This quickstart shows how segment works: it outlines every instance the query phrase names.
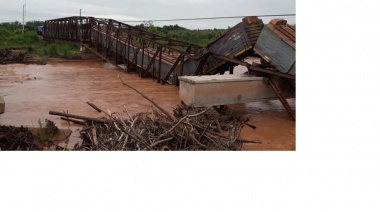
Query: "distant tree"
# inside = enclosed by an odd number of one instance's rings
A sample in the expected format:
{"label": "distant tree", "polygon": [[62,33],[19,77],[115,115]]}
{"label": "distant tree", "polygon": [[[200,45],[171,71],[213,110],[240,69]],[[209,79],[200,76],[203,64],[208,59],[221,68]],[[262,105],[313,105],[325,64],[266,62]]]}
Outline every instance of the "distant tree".
{"label": "distant tree", "polygon": [[25,26],[25,29],[30,30],[36,30],[38,26],[43,26],[45,22],[43,21],[28,21]]}
{"label": "distant tree", "polygon": [[141,29],[145,29],[144,23],[140,23],[142,24],[136,25],[136,27]]}
{"label": "distant tree", "polygon": [[145,28],[148,28],[153,25],[153,21],[151,20],[147,21],[144,21],[143,24]]}
{"label": "distant tree", "polygon": [[182,27],[177,24],[173,25],[165,25],[162,27],[154,26],[153,21],[147,21],[135,26],[141,29],[146,30],[149,32],[157,34],[174,39],[184,41],[202,46],[205,46],[216,39],[226,31],[226,29],[198,29],[192,30]]}
{"label": "distant tree", "polygon": [[149,26],[147,30],[147,31],[151,33],[158,34],[159,32],[157,28],[153,25],[153,24]]}

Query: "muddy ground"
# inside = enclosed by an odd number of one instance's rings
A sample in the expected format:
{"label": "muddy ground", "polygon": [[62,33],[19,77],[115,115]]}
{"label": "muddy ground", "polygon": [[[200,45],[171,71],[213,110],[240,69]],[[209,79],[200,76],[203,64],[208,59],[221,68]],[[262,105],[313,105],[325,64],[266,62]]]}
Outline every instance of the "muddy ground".
{"label": "muddy ground", "polygon": [[[142,79],[135,74],[122,73],[110,64],[98,61],[67,62],[54,60],[45,65],[30,65],[18,64],[0,65],[0,95],[4,96],[6,104],[5,113],[0,116],[0,124],[5,125],[36,127],[39,120],[51,119],[60,129],[68,129],[73,130],[67,148],[73,147],[79,140],[79,132],[81,126],[66,122],[57,117],[48,114],[49,110],[63,111],[97,118],[103,116],[86,104],[87,101],[92,102],[102,109],[117,113],[126,110],[131,113],[151,110],[152,104],[144,99],[137,93],[121,84],[118,78],[119,74],[128,82],[153,99],[170,112],[180,102],[178,95],[178,87],[158,84],[153,80],[148,78]],[[240,136],[249,140],[261,140],[263,144],[245,144],[243,149],[248,150],[295,150],[295,123],[289,119],[287,114],[278,100],[267,100],[245,104],[228,105],[229,109],[236,113],[250,117],[249,123],[255,125],[256,129],[244,125]],[[241,74],[246,70],[242,67],[237,67],[234,74]],[[292,108],[295,109],[295,100],[290,98],[289,102]]]}
{"label": "muddy ground", "polygon": [[48,58],[30,54],[31,50],[30,48],[8,48],[4,49],[0,49],[0,64],[4,64],[2,65],[9,64],[19,63],[26,64],[36,64],[43,65],[47,64],[48,60]]}

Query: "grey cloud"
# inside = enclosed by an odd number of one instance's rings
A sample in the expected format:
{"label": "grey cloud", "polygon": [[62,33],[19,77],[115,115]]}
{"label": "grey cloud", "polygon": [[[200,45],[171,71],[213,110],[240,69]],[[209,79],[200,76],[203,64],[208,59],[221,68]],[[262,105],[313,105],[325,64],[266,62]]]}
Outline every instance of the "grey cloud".
{"label": "grey cloud", "polygon": [[[52,0],[48,1],[44,0],[27,0],[27,20],[41,20],[57,18],[74,15],[79,15],[79,9],[82,9],[82,14],[90,16],[134,17],[138,19],[150,20],[159,19],[193,18],[198,17],[233,16],[275,14],[295,13],[295,0],[193,0],[183,0],[181,1],[175,0],[113,0]],[[25,0],[18,0],[9,2],[9,0],[0,0],[0,22],[9,21],[22,20],[22,5]],[[162,23],[156,22],[155,25],[170,24],[177,24],[191,28],[224,28],[228,26],[232,26],[241,20],[237,19],[235,20],[194,21],[172,22]],[[288,20],[294,22],[295,18],[292,17]]]}

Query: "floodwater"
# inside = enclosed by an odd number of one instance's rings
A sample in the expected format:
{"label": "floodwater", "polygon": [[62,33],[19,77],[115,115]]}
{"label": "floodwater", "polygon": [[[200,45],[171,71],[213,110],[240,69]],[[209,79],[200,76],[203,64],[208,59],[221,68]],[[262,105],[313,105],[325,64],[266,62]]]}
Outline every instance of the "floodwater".
{"label": "floodwater", "polygon": [[[64,62],[51,62],[46,65],[26,65],[20,64],[0,65],[0,94],[5,98],[5,113],[0,116],[0,124],[7,125],[38,127],[38,120],[44,121],[46,119],[53,120],[60,129],[71,129],[73,133],[69,142],[78,140],[81,125],[69,124],[56,116],[49,115],[49,110],[61,111],[96,118],[104,116],[86,104],[87,101],[93,103],[103,110],[117,113],[126,110],[131,114],[138,112],[150,111],[153,105],[131,89],[121,84],[118,76],[122,76],[124,80],[148,96],[152,98],[166,110],[171,111],[180,101],[178,95],[178,87],[170,85],[162,85],[149,78],[141,79],[135,74],[128,74],[119,71],[110,64],[98,61]],[[263,144],[244,144],[244,150],[295,150],[295,123],[289,119],[279,100],[268,100],[245,104],[238,104],[229,106],[234,112],[251,117],[248,122],[258,127],[254,129],[248,126],[244,126],[241,132],[241,137],[250,140],[261,140]],[[289,101],[291,107],[295,109],[295,99]],[[235,73],[243,73],[242,67],[237,67]]]}

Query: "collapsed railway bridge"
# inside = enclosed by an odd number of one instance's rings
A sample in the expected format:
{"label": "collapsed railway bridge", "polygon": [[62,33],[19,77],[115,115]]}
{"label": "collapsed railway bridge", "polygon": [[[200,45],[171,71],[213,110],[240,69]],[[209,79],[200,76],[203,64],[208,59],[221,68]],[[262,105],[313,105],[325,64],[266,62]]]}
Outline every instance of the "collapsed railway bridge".
{"label": "collapsed railway bridge", "polygon": [[[245,66],[251,75],[264,77],[273,89],[274,92],[285,108],[291,118],[295,121],[295,116],[288,103],[283,93],[291,91],[295,98],[295,30],[288,25],[285,20],[275,19],[265,26],[261,19],[254,16],[243,18],[243,20],[205,47],[151,33],[142,29],[111,19],[102,19],[91,17],[74,16],[45,21],[44,40],[58,40],[78,43],[107,61],[111,63],[119,69],[126,72],[136,72],[141,77],[152,77],[159,83],[168,83],[178,86],[180,77],[222,74],[226,71],[233,73],[233,67],[237,65]],[[248,63],[243,61],[246,57],[258,55],[262,58],[262,63]]]}

